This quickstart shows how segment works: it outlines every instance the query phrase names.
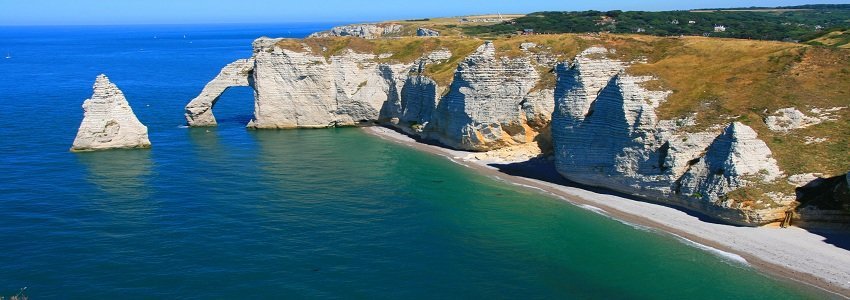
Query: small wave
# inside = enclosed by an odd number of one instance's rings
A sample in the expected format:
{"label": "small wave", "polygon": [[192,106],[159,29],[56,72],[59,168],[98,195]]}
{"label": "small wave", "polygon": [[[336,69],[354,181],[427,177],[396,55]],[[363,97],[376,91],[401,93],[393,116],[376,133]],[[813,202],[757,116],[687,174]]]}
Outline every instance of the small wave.
{"label": "small wave", "polygon": [[514,182],[509,182],[508,180],[508,182],[513,184],[519,186],[532,189],[538,190],[544,192],[545,192],[548,194],[553,194],[549,192],[542,188],[530,185]]}
{"label": "small wave", "polygon": [[641,231],[648,232],[657,232],[657,229],[650,227],[629,222],[616,218],[612,217],[610,217],[620,223],[628,226]]}
{"label": "small wave", "polygon": [[460,160],[459,162],[459,158],[456,157],[442,156],[448,159],[450,161],[456,164],[466,167],[469,167],[463,163]]}
{"label": "small wave", "polygon": [[607,212],[603,209],[598,207],[586,204],[580,204],[579,207],[583,208],[590,211],[601,215],[608,216]]}
{"label": "small wave", "polygon": [[699,249],[707,251],[713,254],[730,261],[742,264],[746,266],[750,266],[749,262],[743,257],[737,254],[725,251],[712,247],[696,242],[676,234],[672,234],[686,243]]}

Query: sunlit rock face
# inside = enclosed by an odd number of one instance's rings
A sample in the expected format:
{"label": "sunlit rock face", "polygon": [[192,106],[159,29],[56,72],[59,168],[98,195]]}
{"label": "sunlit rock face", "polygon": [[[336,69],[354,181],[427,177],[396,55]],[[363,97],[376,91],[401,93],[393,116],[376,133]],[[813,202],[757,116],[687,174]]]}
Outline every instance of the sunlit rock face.
{"label": "sunlit rock face", "polygon": [[222,93],[231,87],[242,86],[253,86],[253,77],[254,59],[240,59],[225,66],[216,77],[205,86],[200,95],[193,99],[185,108],[185,115],[188,125],[197,127],[202,126],[215,126],[217,123],[212,111],[213,106],[217,103]]}
{"label": "sunlit rock face", "polygon": [[794,198],[778,199],[773,206],[754,207],[727,196],[730,192],[753,185],[771,182],[783,175],[766,144],[757,137],[755,131],[741,123],[732,123],[724,128],[694,133],[684,131],[672,120],[658,120],[655,111],[671,92],[647,90],[640,85],[652,77],[630,75],[624,70],[628,63],[606,58],[604,48],[589,48],[570,62],[560,64],[555,68],[558,76],[555,94],[555,110],[552,121],[552,136],[557,170],[568,179],[585,184],[605,187],[651,199],[685,206],[734,223],[756,225],[782,218]]}
{"label": "sunlit rock face", "polygon": [[70,151],[89,151],[126,148],[149,148],[151,144],[148,137],[148,129],[137,118],[121,90],[105,76],[101,74],[97,77],[93,88],[94,92],[90,99],[85,100],[83,104],[84,116]]}
{"label": "sunlit rock face", "polygon": [[422,54],[419,59],[409,63],[385,63],[380,60],[382,54],[360,53],[347,49],[329,57],[314,54],[306,44],[303,52],[277,47],[278,39],[261,38],[254,42],[254,54],[252,58],[239,60],[226,66],[186,108],[187,123],[191,126],[206,126],[215,125],[212,108],[223,91],[232,86],[253,86],[255,90],[254,118],[247,126],[253,128],[309,128],[358,125],[381,121],[423,138],[437,140],[454,148],[483,151],[530,142],[547,127],[553,106],[551,89],[533,90],[540,77],[529,56],[514,58],[497,57],[492,43],[485,43],[458,64],[451,85],[441,86],[423,72],[427,65],[446,62],[453,54],[445,48]]}

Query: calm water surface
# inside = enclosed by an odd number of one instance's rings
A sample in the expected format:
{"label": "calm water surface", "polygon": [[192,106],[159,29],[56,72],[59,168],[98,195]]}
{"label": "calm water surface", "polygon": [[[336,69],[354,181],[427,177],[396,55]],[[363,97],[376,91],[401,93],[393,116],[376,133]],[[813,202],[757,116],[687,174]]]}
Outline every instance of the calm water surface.
{"label": "calm water surface", "polygon": [[[219,128],[183,129],[182,108],[224,64],[251,55],[250,42],[261,35],[299,37],[333,24],[286,24],[272,25],[0,28],[0,49],[13,57],[0,61],[0,237],[0,296],[9,296],[25,285],[33,299],[103,298],[108,299],[147,298],[468,298],[791,299],[819,297],[795,285],[766,277],[745,266],[724,260],[662,234],[639,230],[556,199],[481,176],[437,156],[422,153],[369,136],[357,129],[250,131],[243,128],[253,111],[250,88],[229,90],[216,108]],[[81,102],[91,95],[91,87],[97,74],[105,73],[124,91],[140,120],[148,125],[154,149],[73,154],[68,151],[82,117]]]}

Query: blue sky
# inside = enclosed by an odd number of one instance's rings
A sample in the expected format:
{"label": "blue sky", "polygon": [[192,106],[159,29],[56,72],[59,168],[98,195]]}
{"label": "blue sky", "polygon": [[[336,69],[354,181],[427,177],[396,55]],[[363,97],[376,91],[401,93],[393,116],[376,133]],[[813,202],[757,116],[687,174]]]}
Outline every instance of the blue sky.
{"label": "blue sky", "polygon": [[185,24],[214,23],[266,23],[340,21],[370,21],[490,13],[523,13],[548,10],[663,10],[728,7],[759,6],[778,6],[820,3],[850,3],[850,0],[838,1],[833,0],[811,1],[800,0],[748,1],[712,0],[664,1],[603,0],[585,1],[551,0],[427,0],[423,1],[393,0],[358,1],[353,0],[176,0],[0,0],[0,25],[90,25],[113,24]]}

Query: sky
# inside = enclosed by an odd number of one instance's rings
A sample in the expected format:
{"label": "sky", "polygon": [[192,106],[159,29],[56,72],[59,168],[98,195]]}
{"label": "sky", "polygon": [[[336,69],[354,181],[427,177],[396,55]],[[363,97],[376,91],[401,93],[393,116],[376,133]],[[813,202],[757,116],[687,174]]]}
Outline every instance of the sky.
{"label": "sky", "polygon": [[746,0],[742,1],[722,0],[665,0],[661,1],[609,0],[578,1],[562,0],[428,0],[421,1],[401,0],[380,0],[368,1],[346,0],[0,0],[0,26],[19,25],[108,25],[131,24],[196,24],[219,23],[260,23],[376,21],[492,13],[525,13],[537,11],[624,10],[643,10],[648,11],[732,7],[765,6],[782,6],[808,4],[850,4],[850,0],[837,1],[833,0],[808,1],[804,0]]}

